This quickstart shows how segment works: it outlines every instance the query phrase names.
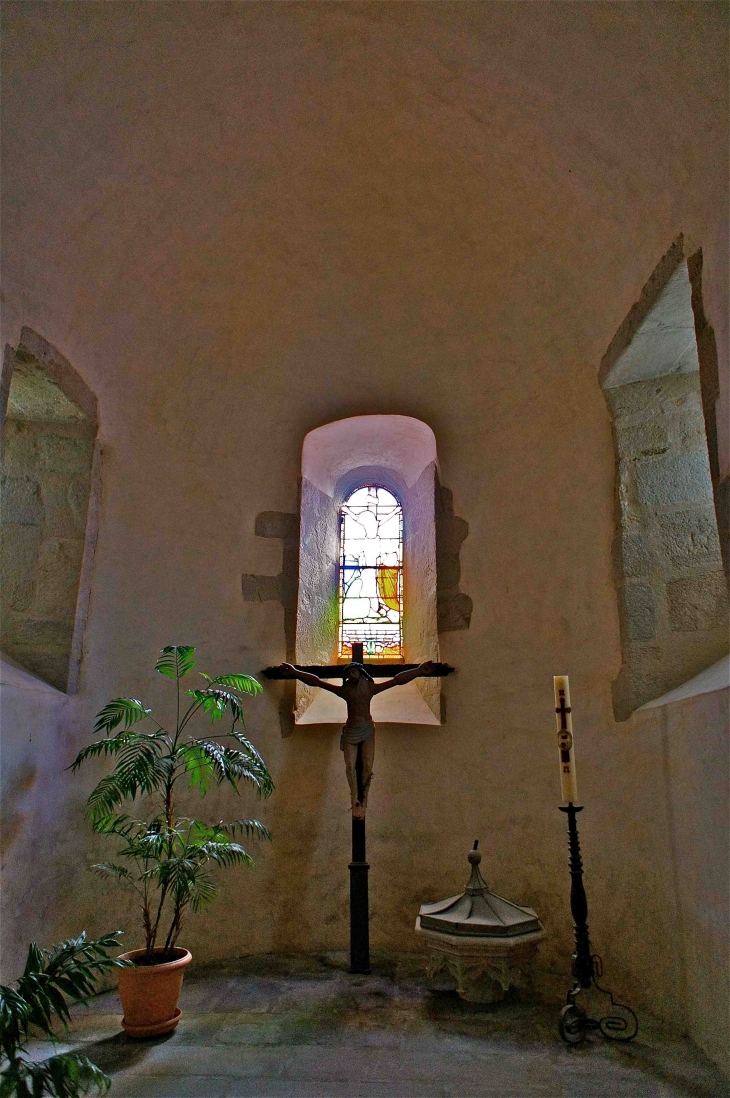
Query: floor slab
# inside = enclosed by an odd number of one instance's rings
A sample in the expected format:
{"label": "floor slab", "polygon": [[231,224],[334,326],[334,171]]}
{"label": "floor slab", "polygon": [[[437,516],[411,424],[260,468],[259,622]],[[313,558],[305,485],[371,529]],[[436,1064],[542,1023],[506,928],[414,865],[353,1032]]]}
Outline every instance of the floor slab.
{"label": "floor slab", "polygon": [[[638,1038],[624,1045],[591,1034],[582,1046],[566,1047],[556,1031],[558,1004],[513,999],[489,1008],[465,1003],[453,993],[429,993],[422,976],[397,971],[391,962],[376,963],[371,977],[349,975],[343,957],[331,955],[319,958],[254,957],[212,966],[195,966],[188,970],[180,1004],[184,1014],[175,1033],[153,1041],[131,1041],[120,1031],[121,1005],[115,992],[104,993],[73,1013],[73,1031],[62,1036],[63,1046],[83,1050],[113,1078],[110,1098],[401,1098],[717,1098],[730,1093],[722,1074],[699,1051],[642,1018]],[[50,1046],[37,1043],[36,1054],[48,1054]]]}

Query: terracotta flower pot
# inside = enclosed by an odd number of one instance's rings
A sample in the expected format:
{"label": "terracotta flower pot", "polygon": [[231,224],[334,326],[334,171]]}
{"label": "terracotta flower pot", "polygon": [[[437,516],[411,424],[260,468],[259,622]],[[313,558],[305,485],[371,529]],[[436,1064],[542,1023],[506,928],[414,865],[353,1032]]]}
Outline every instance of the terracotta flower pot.
{"label": "terracotta flower pot", "polygon": [[[129,966],[118,970],[119,990],[124,1012],[122,1026],[129,1036],[139,1038],[150,1038],[170,1032],[175,1029],[183,1012],[176,1006],[181,990],[185,968],[192,960],[192,954],[184,948],[177,947],[172,950],[173,960],[159,964]],[[136,962],[145,955],[145,949],[138,949],[120,955],[122,959]],[[163,948],[158,946],[154,951],[157,956],[163,953]]]}

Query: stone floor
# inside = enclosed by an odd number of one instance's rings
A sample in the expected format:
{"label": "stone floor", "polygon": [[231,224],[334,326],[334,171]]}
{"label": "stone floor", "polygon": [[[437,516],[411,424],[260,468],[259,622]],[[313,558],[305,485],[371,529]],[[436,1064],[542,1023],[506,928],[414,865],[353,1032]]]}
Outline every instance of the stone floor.
{"label": "stone floor", "polygon": [[[421,976],[410,974],[407,965],[382,959],[370,977],[352,976],[346,972],[345,957],[330,956],[317,959],[257,958],[188,970],[181,1001],[183,1017],[175,1034],[149,1042],[130,1041],[119,1029],[121,1010],[116,992],[105,993],[74,1013],[74,1027],[62,1048],[82,1049],[114,1078],[109,1098],[191,1098],[195,1096],[254,1098],[355,1098],[561,1098],[652,1098],[725,1096],[730,1091],[713,1065],[688,1043],[671,1038],[642,1019],[640,1033],[632,1043],[618,1044],[592,1034],[581,1047],[567,1047],[556,1031],[556,1006],[514,1001],[487,1008],[465,1004],[453,993],[429,993]],[[46,1049],[39,1042],[32,1052],[37,1056]]]}

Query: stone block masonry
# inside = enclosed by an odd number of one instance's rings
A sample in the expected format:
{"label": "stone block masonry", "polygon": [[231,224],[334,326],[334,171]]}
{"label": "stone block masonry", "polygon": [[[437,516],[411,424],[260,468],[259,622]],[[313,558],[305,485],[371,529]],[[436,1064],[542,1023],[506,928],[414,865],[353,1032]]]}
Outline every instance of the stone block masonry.
{"label": "stone block masonry", "polygon": [[623,720],[641,704],[681,683],[721,656],[727,645],[727,599],[715,513],[698,372],[659,376],[605,390],[613,418],[618,467],[618,526],[614,548],[614,566],[622,634],[623,668],[615,689],[616,714]]}
{"label": "stone block masonry", "polygon": [[32,329],[24,327],[17,348],[6,346],[2,369],[0,416],[2,439],[0,526],[0,646],[5,654],[50,685],[73,693],[79,665],[85,613],[78,613],[80,587],[88,595],[88,584],[82,580],[97,431],[97,403],[94,395],[64,356]]}
{"label": "stone block masonry", "polygon": [[95,428],[86,422],[35,422],[9,417],[5,422],[0,519],[1,559],[0,567],[2,626],[0,641],[4,652],[42,679],[63,691],[67,685],[82,558],[84,550]]}

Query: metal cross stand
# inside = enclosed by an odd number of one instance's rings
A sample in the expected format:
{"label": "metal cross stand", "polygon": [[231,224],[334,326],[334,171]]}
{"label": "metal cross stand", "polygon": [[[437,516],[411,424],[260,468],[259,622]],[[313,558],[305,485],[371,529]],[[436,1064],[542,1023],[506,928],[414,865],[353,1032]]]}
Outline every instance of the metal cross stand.
{"label": "metal cross stand", "polygon": [[[571,803],[559,809],[568,815],[569,864],[571,876],[570,906],[574,924],[575,947],[572,970],[574,985],[567,994],[566,1004],[562,1009],[558,1025],[561,1036],[568,1044],[579,1044],[584,1040],[587,1032],[598,1029],[607,1039],[629,1041],[638,1033],[638,1021],[632,1009],[613,1001],[613,996],[597,982],[596,976],[602,977],[603,973],[601,958],[591,953],[587,920],[588,908],[583,879],[583,870],[576,816],[583,808]],[[610,1000],[608,1012],[599,1019],[592,1018],[577,1001],[579,994],[593,986]]]}

